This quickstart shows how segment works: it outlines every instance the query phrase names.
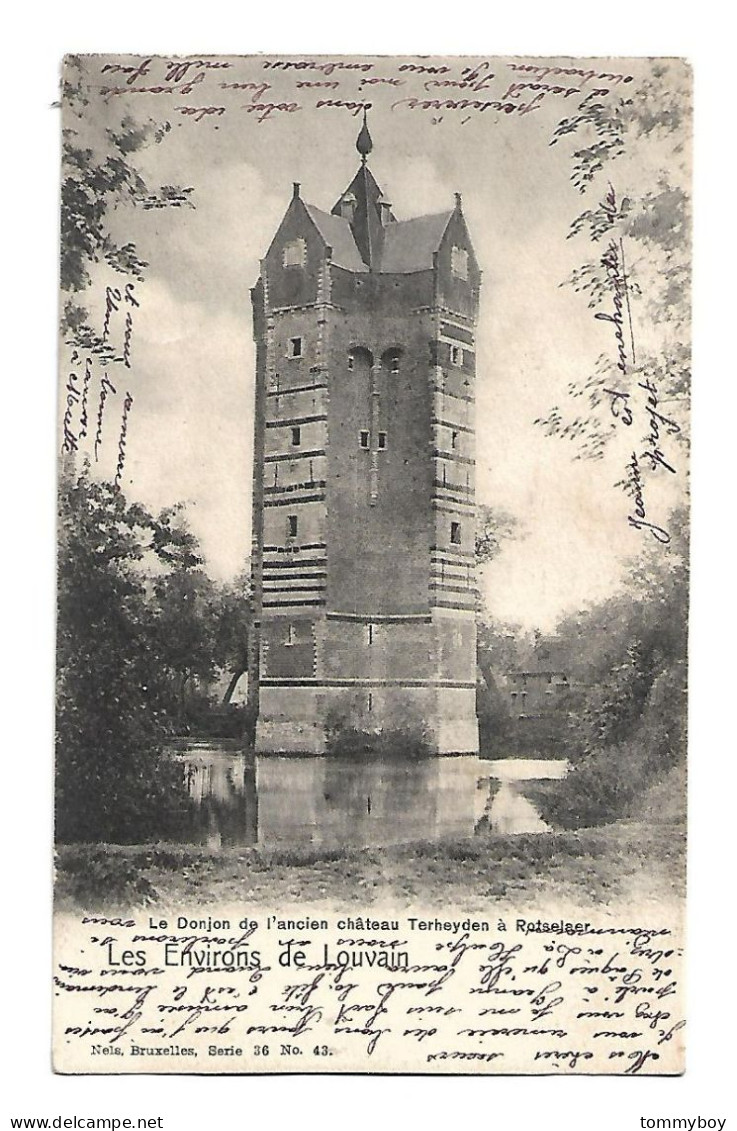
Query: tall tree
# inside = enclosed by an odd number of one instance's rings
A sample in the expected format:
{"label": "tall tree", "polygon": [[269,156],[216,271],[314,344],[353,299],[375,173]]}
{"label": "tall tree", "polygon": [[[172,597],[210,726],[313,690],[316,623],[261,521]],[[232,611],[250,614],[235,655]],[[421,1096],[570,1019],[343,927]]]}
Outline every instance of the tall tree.
{"label": "tall tree", "polygon": [[187,803],[182,768],[163,755],[163,742],[172,730],[170,686],[152,594],[156,572],[177,562],[183,567],[195,556],[191,537],[166,512],[157,518],[137,503],[128,503],[121,491],[108,483],[94,482],[85,468],[79,476],[63,476],[60,486],[57,647],[56,835],[59,840],[130,842],[161,835],[168,814]]}
{"label": "tall tree", "polygon": [[238,682],[248,670],[250,636],[251,632],[251,591],[250,566],[246,566],[233,581],[220,586],[215,598],[214,611],[214,658],[220,668],[229,673],[230,678],[222,700],[224,707],[230,704]]}

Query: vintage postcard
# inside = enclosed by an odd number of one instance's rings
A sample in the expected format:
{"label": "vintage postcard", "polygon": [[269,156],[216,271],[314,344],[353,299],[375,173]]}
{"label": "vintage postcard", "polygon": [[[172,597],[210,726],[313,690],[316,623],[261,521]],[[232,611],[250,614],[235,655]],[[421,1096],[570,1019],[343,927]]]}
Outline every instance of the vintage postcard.
{"label": "vintage postcard", "polygon": [[146,56],[68,56],[64,59],[62,105],[54,1058],[58,1073],[343,1073],[680,1075],[685,1066],[684,946],[690,339],[691,74],[686,62],[670,58]]}

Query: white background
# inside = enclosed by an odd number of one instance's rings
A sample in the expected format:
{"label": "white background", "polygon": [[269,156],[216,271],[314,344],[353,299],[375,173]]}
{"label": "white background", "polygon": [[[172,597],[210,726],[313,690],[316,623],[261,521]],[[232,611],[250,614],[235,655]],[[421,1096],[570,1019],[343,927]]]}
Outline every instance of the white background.
{"label": "white background", "polygon": [[[497,1127],[505,1131],[638,1129],[642,1117],[734,1117],[735,980],[734,769],[734,527],[735,369],[733,348],[735,144],[732,32],[714,4],[675,4],[521,2],[506,5],[418,6],[414,16],[389,3],[273,4],[262,15],[246,4],[89,3],[77,1],[71,9],[13,5],[1,61],[0,100],[3,144],[3,347],[9,356],[2,368],[3,543],[2,702],[4,867],[0,1026],[6,1085],[1,1105],[4,1128],[9,1116],[163,1116],[166,1131],[254,1128],[261,1120],[280,1127]],[[54,1077],[49,1068],[54,515],[59,143],[58,111],[53,110],[59,62],[65,52],[342,53],[684,55],[694,63],[696,87],[696,358],[694,384],[692,674],[687,1072],[683,1078],[268,1078]]]}

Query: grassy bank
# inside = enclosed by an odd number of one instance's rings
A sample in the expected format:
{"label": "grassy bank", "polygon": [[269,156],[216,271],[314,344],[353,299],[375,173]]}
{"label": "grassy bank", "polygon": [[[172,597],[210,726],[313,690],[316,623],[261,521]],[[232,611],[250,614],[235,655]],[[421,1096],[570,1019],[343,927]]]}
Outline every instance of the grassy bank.
{"label": "grassy bank", "polygon": [[64,846],[58,851],[56,897],[59,910],[120,912],[136,905],[202,910],[209,905],[234,904],[277,907],[292,903],[362,907],[389,906],[399,909],[423,904],[457,910],[506,905],[519,908],[542,903],[604,906],[611,902],[647,902],[678,899],[684,892],[685,825],[680,819],[660,823],[634,820],[618,822],[603,828],[513,836],[483,835],[470,840],[360,849],[301,848],[274,850],[232,847],[216,853],[194,846]]}

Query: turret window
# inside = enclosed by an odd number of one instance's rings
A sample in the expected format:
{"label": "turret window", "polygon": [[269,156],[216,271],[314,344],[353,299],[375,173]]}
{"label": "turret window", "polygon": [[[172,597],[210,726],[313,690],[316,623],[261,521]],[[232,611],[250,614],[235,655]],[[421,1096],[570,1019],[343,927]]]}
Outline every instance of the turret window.
{"label": "turret window", "polygon": [[451,273],[456,277],[464,280],[468,280],[468,252],[460,247],[454,246],[451,252]]}
{"label": "turret window", "polygon": [[300,238],[290,242],[285,245],[283,251],[283,263],[284,267],[304,266],[306,255],[306,245],[305,240]]}
{"label": "turret window", "polygon": [[303,356],[303,337],[293,337],[289,339],[288,350],[288,356],[292,358],[298,358]]}

